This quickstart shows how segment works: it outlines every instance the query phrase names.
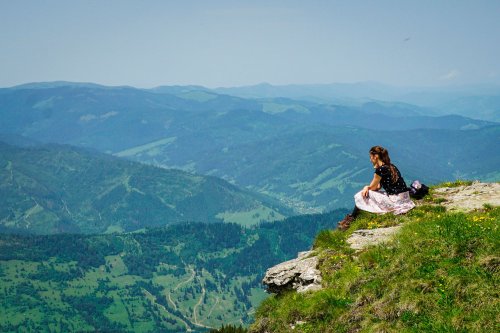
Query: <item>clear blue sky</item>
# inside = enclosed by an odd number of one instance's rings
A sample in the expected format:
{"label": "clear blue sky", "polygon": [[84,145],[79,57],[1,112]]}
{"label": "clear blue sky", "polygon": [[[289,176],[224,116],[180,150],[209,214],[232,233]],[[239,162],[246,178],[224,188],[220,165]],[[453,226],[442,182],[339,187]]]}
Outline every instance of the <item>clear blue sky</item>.
{"label": "clear blue sky", "polygon": [[30,82],[61,80],[142,87],[195,84],[211,87],[248,85],[266,82],[274,84],[376,81],[393,85],[428,86],[438,85],[500,82],[500,0],[470,0],[318,1],[314,0],[292,1],[217,1],[166,0],[161,1],[93,0],[50,0],[44,1],[0,0],[0,88]]}

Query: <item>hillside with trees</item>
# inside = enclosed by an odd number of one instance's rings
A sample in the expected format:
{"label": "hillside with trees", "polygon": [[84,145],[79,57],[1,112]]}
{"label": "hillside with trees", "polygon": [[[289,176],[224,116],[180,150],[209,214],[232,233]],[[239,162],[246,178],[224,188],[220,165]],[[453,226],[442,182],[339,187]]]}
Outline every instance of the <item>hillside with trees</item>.
{"label": "hillside with trees", "polygon": [[334,228],[345,211],[336,211],[327,214],[293,217],[278,223],[266,223],[249,228],[229,223],[190,223],[176,224],[161,228],[149,228],[141,232],[106,235],[81,235],[71,234],[49,235],[0,235],[0,332],[15,332],[21,328],[36,331],[66,332],[70,331],[175,332],[185,331],[204,332],[211,328],[219,328],[222,324],[247,325],[252,321],[256,306],[267,297],[260,283],[266,268],[293,257],[300,251],[309,249],[316,234],[322,230]]}
{"label": "hillside with trees", "polygon": [[290,211],[273,199],[240,189],[218,178],[193,174],[178,170],[170,170],[129,161],[101,153],[63,145],[46,145],[21,148],[0,142],[0,231],[7,232],[47,234],[62,233],[107,233],[139,230],[145,227],[163,226],[174,223],[191,221],[204,222],[235,222],[247,225],[284,218]]}

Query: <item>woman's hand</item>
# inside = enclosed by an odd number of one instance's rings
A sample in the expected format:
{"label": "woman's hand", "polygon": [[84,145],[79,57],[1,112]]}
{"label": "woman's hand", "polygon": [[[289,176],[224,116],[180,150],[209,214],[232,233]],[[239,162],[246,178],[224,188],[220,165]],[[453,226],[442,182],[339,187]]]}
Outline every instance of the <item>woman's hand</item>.
{"label": "woman's hand", "polygon": [[379,190],[381,186],[380,182],[381,178],[379,175],[375,174],[374,173],[374,177],[370,185],[365,186],[362,191],[362,195],[364,198],[368,198],[369,194],[369,190],[372,189],[375,191]]}
{"label": "woman's hand", "polygon": [[362,191],[362,196],[366,198],[369,196],[369,191],[370,187],[369,186],[365,186]]}

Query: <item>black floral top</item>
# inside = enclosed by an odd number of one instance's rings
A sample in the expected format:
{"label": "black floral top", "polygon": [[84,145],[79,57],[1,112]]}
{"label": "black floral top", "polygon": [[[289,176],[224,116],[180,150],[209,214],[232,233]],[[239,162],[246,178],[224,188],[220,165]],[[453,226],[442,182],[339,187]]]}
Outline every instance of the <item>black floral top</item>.
{"label": "black floral top", "polygon": [[398,194],[404,192],[408,191],[407,185],[404,180],[396,166],[393,164],[391,165],[395,168],[398,177],[395,183],[394,181],[393,183],[390,168],[388,165],[383,165],[375,169],[375,173],[381,177],[381,184],[385,191],[390,195]]}

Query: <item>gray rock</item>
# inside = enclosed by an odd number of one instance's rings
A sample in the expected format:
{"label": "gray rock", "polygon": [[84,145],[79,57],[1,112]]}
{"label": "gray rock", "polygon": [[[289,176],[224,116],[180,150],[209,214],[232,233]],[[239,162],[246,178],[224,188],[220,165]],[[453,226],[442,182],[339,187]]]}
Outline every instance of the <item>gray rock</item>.
{"label": "gray rock", "polygon": [[434,197],[445,199],[446,201],[440,204],[446,207],[451,211],[455,210],[460,211],[469,211],[482,208],[484,204],[489,204],[495,206],[500,206],[500,183],[484,183],[476,182],[471,185],[465,186],[439,188],[434,190]]}
{"label": "gray rock", "polygon": [[357,250],[362,250],[369,246],[377,245],[381,243],[389,241],[395,233],[396,233],[400,230],[401,226],[395,226],[393,227],[382,228],[372,229],[362,229],[354,231],[352,235],[347,239],[347,241],[352,249]]}
{"label": "gray rock", "polygon": [[318,265],[318,258],[315,256],[311,256],[314,252],[312,251],[298,253],[298,258],[284,262],[268,269],[262,282],[267,286],[268,292],[275,293],[280,293],[284,291],[293,289],[299,292],[313,291],[321,289],[321,278],[320,271],[317,269]]}

